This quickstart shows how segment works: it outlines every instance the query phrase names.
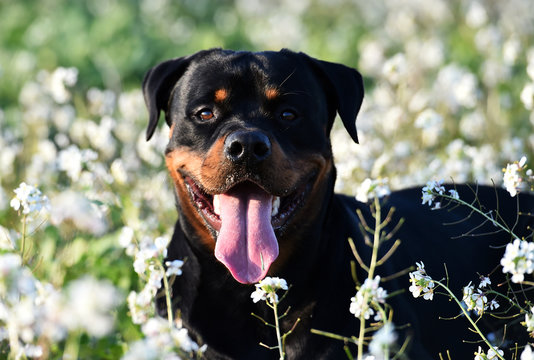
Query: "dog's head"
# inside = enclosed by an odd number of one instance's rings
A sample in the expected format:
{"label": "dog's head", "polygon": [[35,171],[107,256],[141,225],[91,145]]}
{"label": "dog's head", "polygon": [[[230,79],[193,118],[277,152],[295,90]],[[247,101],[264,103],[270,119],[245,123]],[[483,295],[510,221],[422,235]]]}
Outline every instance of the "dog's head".
{"label": "dog's head", "polygon": [[216,258],[225,265],[238,282],[253,283],[265,277],[274,261],[283,262],[292,248],[291,242],[317,215],[329,188],[328,179],[334,174],[329,136],[337,111],[353,141],[357,141],[355,122],[363,97],[362,77],[356,70],[337,64],[316,60],[304,54],[289,51],[252,53],[220,50],[206,50],[190,56],[166,61],[152,68],[145,76],[143,90],[149,113],[147,140],[153,135],[162,110],[171,129],[166,154],[166,163],[175,185],[179,208],[196,235],[202,246],[214,252]]}

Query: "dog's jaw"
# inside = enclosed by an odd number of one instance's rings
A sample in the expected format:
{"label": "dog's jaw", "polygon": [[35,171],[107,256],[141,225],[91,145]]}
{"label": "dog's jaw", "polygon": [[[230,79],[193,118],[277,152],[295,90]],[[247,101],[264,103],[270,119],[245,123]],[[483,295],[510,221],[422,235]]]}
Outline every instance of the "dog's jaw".
{"label": "dog's jaw", "polygon": [[238,282],[245,283],[256,283],[267,275],[271,265],[279,256],[278,239],[286,227],[304,204],[316,178],[314,175],[306,179],[286,196],[280,197],[272,194],[250,180],[240,182],[223,193],[211,195],[204,191],[202,185],[187,175],[183,175],[189,197],[188,201],[194,206],[199,216],[204,219],[204,224],[216,240],[214,252],[217,259],[224,264]]}

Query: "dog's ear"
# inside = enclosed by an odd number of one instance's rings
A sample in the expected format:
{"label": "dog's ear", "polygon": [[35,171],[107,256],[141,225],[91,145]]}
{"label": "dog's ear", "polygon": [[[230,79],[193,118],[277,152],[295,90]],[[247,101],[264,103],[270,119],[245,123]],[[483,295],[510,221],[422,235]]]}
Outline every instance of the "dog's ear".
{"label": "dog's ear", "polygon": [[171,93],[176,83],[186,70],[190,62],[189,57],[182,57],[163,62],[150,69],[145,75],[142,86],[145,101],[149,115],[149,122],[146,134],[147,141],[151,138],[155,131],[162,109],[166,114],[166,121],[170,126],[170,119],[167,115],[168,107]]}
{"label": "dog's ear", "polygon": [[356,117],[360,109],[364,95],[364,90],[362,76],[357,70],[340,64],[314,59],[305,54],[301,53],[310,61],[312,65],[319,73],[326,82],[326,87],[327,95],[335,105],[338,113],[347,131],[355,142],[358,143],[356,124]]}

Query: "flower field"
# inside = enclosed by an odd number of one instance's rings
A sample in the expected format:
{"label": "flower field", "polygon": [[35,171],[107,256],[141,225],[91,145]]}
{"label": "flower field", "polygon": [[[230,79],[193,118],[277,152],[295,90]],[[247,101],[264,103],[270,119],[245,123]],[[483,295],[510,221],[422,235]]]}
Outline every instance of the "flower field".
{"label": "flower field", "polygon": [[[331,135],[338,172],[337,190],[366,200],[389,193],[381,187],[386,183],[393,190],[426,184],[421,200],[436,207],[435,196],[456,197],[451,187],[441,192],[442,181],[475,182],[507,187],[510,195],[531,189],[534,154],[534,16],[529,0],[492,1],[488,0],[369,1],[357,0],[286,0],[184,1],[156,0],[12,1],[0,0],[0,359],[161,359],[200,358],[204,348],[191,341],[177,318],[158,318],[154,312],[154,298],[159,290],[181,274],[181,261],[165,263],[166,249],[177,217],[171,183],[162,158],[170,130],[163,124],[148,143],[144,139],[148,118],[140,87],[144,72],[160,61],[212,47],[255,50],[288,48],[356,68],[363,74],[367,92],[357,122],[359,144],[354,144],[342,126],[335,126]],[[532,285],[534,266],[533,239],[518,239],[508,246],[500,266],[517,281]],[[374,311],[365,303],[374,296],[379,305],[385,296],[376,279],[369,279],[352,300],[347,298],[347,316],[372,316]],[[485,285],[467,284],[459,298],[472,312],[494,311],[492,300],[483,296]],[[429,301],[437,284],[419,263],[405,289]],[[475,359],[498,359],[497,349],[473,348]],[[533,311],[525,306],[525,331],[534,333]],[[377,339],[396,340],[389,325],[376,333]],[[254,301],[277,298],[260,292],[254,295]],[[520,360],[534,359],[530,347],[526,347]],[[384,358],[383,347],[375,345],[375,359]]]}

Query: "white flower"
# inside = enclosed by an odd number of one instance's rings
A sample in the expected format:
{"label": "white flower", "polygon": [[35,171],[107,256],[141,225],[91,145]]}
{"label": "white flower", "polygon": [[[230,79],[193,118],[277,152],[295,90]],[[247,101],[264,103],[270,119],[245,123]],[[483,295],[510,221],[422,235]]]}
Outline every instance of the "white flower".
{"label": "white flower", "polygon": [[278,294],[277,296],[276,291],[280,289],[284,290],[288,290],[287,282],[284,279],[276,277],[266,277],[257,284],[255,284],[256,290],[250,295],[254,303],[255,303],[261,300],[268,300],[273,304],[277,304],[279,301]]}
{"label": "white flower", "polygon": [[57,162],[58,169],[66,172],[70,179],[75,182],[79,180],[82,172],[83,168],[98,158],[98,154],[92,150],[89,149],[81,150],[75,145],[71,145],[67,148],[59,152]]}
{"label": "white flower", "polygon": [[485,277],[483,276],[481,277],[481,281],[479,287],[479,288],[483,288],[486,287],[486,286],[491,284],[491,281],[489,277]]}
{"label": "white flower", "polygon": [[163,270],[160,266],[156,266],[151,264],[148,268],[149,269],[148,274],[149,274],[147,282],[145,286],[146,287],[151,287],[153,290],[154,295],[156,294],[158,289],[161,288],[163,278],[165,275],[164,268]]}
{"label": "white flower", "polygon": [[349,311],[357,317],[363,316],[365,319],[369,319],[371,315],[375,313],[373,309],[370,305],[373,303],[384,303],[388,292],[379,286],[380,276],[377,276],[373,279],[366,279],[354,297],[351,298],[351,303],[349,309]]}
{"label": "white flower", "polygon": [[530,345],[526,345],[524,349],[522,353],[521,352],[520,360],[534,360],[534,353]]}
{"label": "white flower", "polygon": [[110,168],[111,174],[114,180],[118,183],[122,185],[128,183],[129,179],[127,171],[125,166],[125,162],[121,159],[115,159],[112,163]]}
{"label": "white flower", "polygon": [[132,344],[129,350],[122,358],[124,360],[138,360],[154,359],[177,360],[182,358],[178,355],[184,352],[190,353],[195,352],[201,352],[205,351],[205,347],[200,348],[189,336],[186,329],[176,326],[176,324],[171,325],[164,319],[160,317],[155,317],[149,319],[141,328],[145,338]]}
{"label": "white flower", "polygon": [[380,179],[374,180],[366,178],[357,189],[356,199],[361,202],[367,202],[371,199],[376,197],[381,198],[390,194],[391,192],[388,186],[388,179]]}
{"label": "white flower", "polygon": [[496,350],[490,349],[488,350],[487,357],[488,360],[494,360],[498,359],[498,357],[497,353],[502,356],[504,353],[504,351],[497,348],[494,349]]}
{"label": "white flower", "polygon": [[170,241],[170,238],[165,236],[166,237],[161,236],[163,237],[157,237],[154,241],[154,245],[155,245],[158,252],[160,256],[166,257],[167,255],[167,247]]}
{"label": "white flower", "polygon": [[170,240],[168,237],[158,237],[152,241],[150,238],[146,237],[141,240],[139,251],[138,250],[134,257],[134,268],[135,272],[141,275],[145,273],[152,260],[159,257],[164,258],[167,256],[167,247]]}
{"label": "white flower", "polygon": [[439,72],[436,80],[434,83],[434,90],[436,98],[441,100],[454,112],[458,111],[461,107],[472,109],[476,106],[479,91],[476,76],[465,68],[453,63],[442,68]]}
{"label": "white flower", "polygon": [[90,335],[98,337],[104,336],[112,330],[114,323],[114,319],[112,312],[119,303],[121,297],[117,289],[110,283],[106,281],[97,280],[89,276],[87,276],[72,282],[68,285],[63,320],[69,329],[81,329],[85,331]]}
{"label": "white flower", "polygon": [[371,341],[369,345],[369,350],[370,354],[375,356],[379,359],[385,358],[384,355],[388,353],[388,349],[394,344],[397,339],[397,334],[395,333],[393,324],[391,322],[387,322],[375,333],[374,333]]}
{"label": "white flower", "polygon": [[406,76],[408,68],[408,63],[406,57],[403,53],[399,53],[385,61],[382,70],[383,75],[391,84],[395,85],[399,84],[402,78]]}
{"label": "white flower", "polygon": [[488,21],[488,16],[485,8],[479,1],[473,1],[469,3],[466,15],[466,24],[473,28],[478,28],[484,25]]}
{"label": "white flower", "polygon": [[453,189],[452,189],[450,190],[449,191],[450,195],[452,198],[457,200],[460,199],[459,195],[457,191]]}
{"label": "white flower", "polygon": [[153,298],[152,294],[146,291],[142,291],[141,293],[136,293],[135,291],[131,291],[127,298],[127,302],[130,315],[134,324],[140,324],[145,323],[153,312],[152,302]]}
{"label": "white flower", "polygon": [[0,280],[5,279],[12,271],[16,270],[22,266],[22,260],[19,254],[7,253],[0,255]]}
{"label": "white flower", "polygon": [[431,300],[433,299],[435,283],[431,277],[427,275],[422,262],[417,262],[417,270],[409,273],[411,285],[409,288],[409,290],[415,298],[419,297],[423,292],[423,298],[426,300]]}
{"label": "white flower", "polygon": [[463,297],[462,301],[466,304],[468,310],[475,310],[480,316],[486,308],[487,298],[481,290],[479,289],[475,292],[474,286],[469,283],[469,285],[465,286],[463,290]]}
{"label": "white flower", "polygon": [[534,110],[534,83],[528,83],[523,89],[520,95],[520,98],[522,102],[527,110]]}
{"label": "white flower", "polygon": [[100,209],[91,201],[81,193],[73,190],[66,190],[52,197],[51,202],[52,206],[50,219],[52,224],[58,226],[62,223],[69,221],[79,230],[95,235],[102,235],[107,229],[107,223],[105,217],[104,212]]}
{"label": "white flower", "polygon": [[124,227],[123,227],[120,234],[119,235],[118,241],[120,246],[126,249],[125,251],[127,255],[132,256],[134,255],[136,249],[136,245],[134,243],[134,231],[131,227],[127,226],[126,226]]}
{"label": "white flower", "polygon": [[182,269],[181,269],[184,263],[183,261],[179,260],[174,260],[172,261],[168,261],[164,264],[167,266],[166,276],[170,277],[170,276],[174,275],[178,276],[182,275]]}
{"label": "white flower", "polygon": [[171,335],[175,343],[179,345],[180,348],[187,352],[190,352],[199,350],[199,345],[195,342],[189,337],[187,329],[183,328],[177,329],[178,328],[173,328],[171,332]]}
{"label": "white flower", "polygon": [[[431,181],[427,182],[426,186],[422,188],[422,203],[423,205],[427,203],[430,207],[438,195],[443,195],[445,191],[443,184],[443,180],[438,181]],[[433,208],[439,208],[439,203]]]}
{"label": "white flower", "polygon": [[70,100],[71,96],[70,92],[68,91],[66,87],[70,87],[75,85],[77,81],[78,74],[78,70],[72,67],[70,68],[59,67],[51,74],[45,74],[45,76],[48,75],[45,80],[46,89],[57,103],[61,104],[65,103]]}
{"label": "white flower", "polygon": [[255,291],[251,293],[251,297],[254,303],[256,303],[262,300],[265,300],[266,298],[266,292],[260,288],[258,287],[257,286]]}
{"label": "white flower", "polygon": [[503,351],[495,347],[495,350],[491,349],[488,350],[487,355],[483,352],[481,347],[479,345],[477,353],[476,351],[474,360],[495,360],[499,359],[497,352],[502,356],[504,353]]}
{"label": "white flower", "polygon": [[116,97],[114,92],[110,90],[102,90],[95,88],[90,88],[87,92],[88,107],[90,112],[95,115],[100,116],[111,115],[115,107]]}
{"label": "white flower", "polygon": [[524,155],[519,162],[515,162],[507,165],[506,169],[503,169],[504,174],[503,177],[503,183],[506,189],[510,194],[513,198],[517,194],[518,190],[522,187],[523,179],[521,176],[520,172],[524,170],[526,166],[525,167],[526,162],[526,158]]}
{"label": "white flower", "polygon": [[28,185],[24,182],[22,182],[17,189],[14,190],[16,196],[11,200],[10,205],[14,210],[19,211],[22,207],[22,213],[26,215],[27,214],[35,214],[41,212],[47,213],[50,209],[50,204],[49,200],[47,196],[43,196],[40,190],[34,186]]}
{"label": "white flower", "polygon": [[436,144],[441,133],[443,129],[443,117],[433,109],[426,109],[417,116],[414,123],[415,126],[422,129],[423,143],[424,141],[425,145],[431,146]]}
{"label": "white flower", "polygon": [[22,350],[24,351],[22,351],[26,357],[33,358],[39,358],[39,357],[43,356],[43,352],[41,346],[29,344],[26,344]]}
{"label": "white flower", "polygon": [[525,324],[524,324],[527,329],[528,332],[532,335],[534,335],[534,308],[533,306],[530,310],[530,313],[525,314]]}
{"label": "white flower", "polygon": [[358,318],[362,316],[367,320],[375,313],[372,307],[370,307],[368,301],[365,301],[363,294],[357,291],[356,296],[352,297],[349,309],[350,313],[354,314],[354,316]]}
{"label": "white flower", "polygon": [[505,254],[499,263],[503,266],[502,272],[507,273],[512,273],[512,282],[519,283],[524,281],[524,274],[531,274],[534,270],[534,243],[524,240],[516,239],[511,243],[506,246]]}

